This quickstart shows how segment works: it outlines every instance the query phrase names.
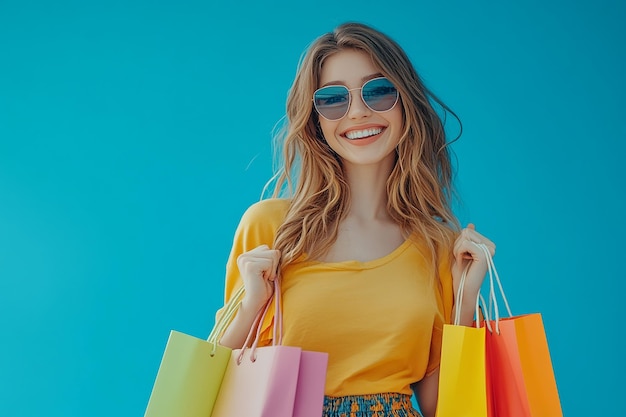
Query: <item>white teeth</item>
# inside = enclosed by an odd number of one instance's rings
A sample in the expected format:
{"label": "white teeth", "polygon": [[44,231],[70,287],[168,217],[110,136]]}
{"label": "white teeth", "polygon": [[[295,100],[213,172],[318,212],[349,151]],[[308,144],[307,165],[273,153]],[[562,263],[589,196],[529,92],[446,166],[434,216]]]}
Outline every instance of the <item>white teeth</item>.
{"label": "white teeth", "polygon": [[357,131],[351,131],[345,134],[348,139],[359,139],[371,136],[376,135],[382,132],[383,128],[370,128],[372,129],[368,129]]}

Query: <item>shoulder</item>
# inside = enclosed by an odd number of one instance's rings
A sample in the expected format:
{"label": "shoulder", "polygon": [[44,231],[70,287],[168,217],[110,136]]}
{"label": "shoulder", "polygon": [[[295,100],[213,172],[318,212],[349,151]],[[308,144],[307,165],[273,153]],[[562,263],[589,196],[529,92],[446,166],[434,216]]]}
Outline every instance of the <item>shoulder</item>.
{"label": "shoulder", "polygon": [[272,198],[259,201],[249,206],[242,216],[242,223],[253,224],[260,222],[266,222],[273,223],[277,222],[282,223],[288,210],[291,200],[278,198]]}
{"label": "shoulder", "polygon": [[410,235],[410,239],[414,244],[417,249],[426,260],[434,260],[439,265],[449,265],[451,258],[454,245],[458,232],[452,227],[446,224],[441,223],[429,238],[425,237],[421,232],[414,232]]}
{"label": "shoulder", "polygon": [[245,246],[260,244],[266,244],[271,245],[278,229],[283,223],[290,205],[291,200],[285,199],[272,198],[257,202],[248,207],[242,216],[237,229],[237,233],[238,239],[242,239],[249,243]]}

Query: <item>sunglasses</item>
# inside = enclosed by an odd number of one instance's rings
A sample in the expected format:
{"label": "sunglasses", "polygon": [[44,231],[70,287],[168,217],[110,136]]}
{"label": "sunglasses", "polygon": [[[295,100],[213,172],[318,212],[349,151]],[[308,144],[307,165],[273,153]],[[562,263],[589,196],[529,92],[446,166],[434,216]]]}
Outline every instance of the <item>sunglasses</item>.
{"label": "sunglasses", "polygon": [[348,89],[345,85],[331,85],[320,88],[314,92],[313,99],[314,105],[316,110],[321,116],[330,121],[334,121],[342,119],[348,112],[351,102],[351,91],[360,90],[362,99],[368,108],[376,112],[385,112],[390,110],[394,107],[398,100],[398,92],[395,86],[386,77],[378,77],[365,82],[361,88]]}

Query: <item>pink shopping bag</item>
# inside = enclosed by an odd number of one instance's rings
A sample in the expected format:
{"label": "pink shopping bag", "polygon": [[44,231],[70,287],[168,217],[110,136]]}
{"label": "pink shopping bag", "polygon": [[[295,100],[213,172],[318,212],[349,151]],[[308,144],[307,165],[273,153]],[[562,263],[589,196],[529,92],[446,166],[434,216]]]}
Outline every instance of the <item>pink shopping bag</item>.
{"label": "pink shopping bag", "polygon": [[[282,346],[282,315],[280,299],[281,295],[279,279],[275,279],[274,303],[275,311],[273,329],[273,346],[257,347],[260,334],[260,326],[272,302],[271,298],[255,320],[242,349],[233,349],[211,417],[321,417],[322,413],[328,354],[323,352],[303,351],[300,347]],[[247,347],[255,334],[251,347]]]}

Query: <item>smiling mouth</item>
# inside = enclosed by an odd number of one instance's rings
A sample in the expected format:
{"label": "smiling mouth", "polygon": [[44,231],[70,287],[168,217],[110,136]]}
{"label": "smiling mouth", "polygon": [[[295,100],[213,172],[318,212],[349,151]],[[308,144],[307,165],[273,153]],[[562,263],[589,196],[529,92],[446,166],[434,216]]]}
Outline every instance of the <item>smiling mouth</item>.
{"label": "smiling mouth", "polygon": [[345,137],[350,140],[355,140],[362,139],[377,135],[381,133],[385,129],[381,128],[368,128],[370,129],[357,130],[353,130],[346,133]]}

